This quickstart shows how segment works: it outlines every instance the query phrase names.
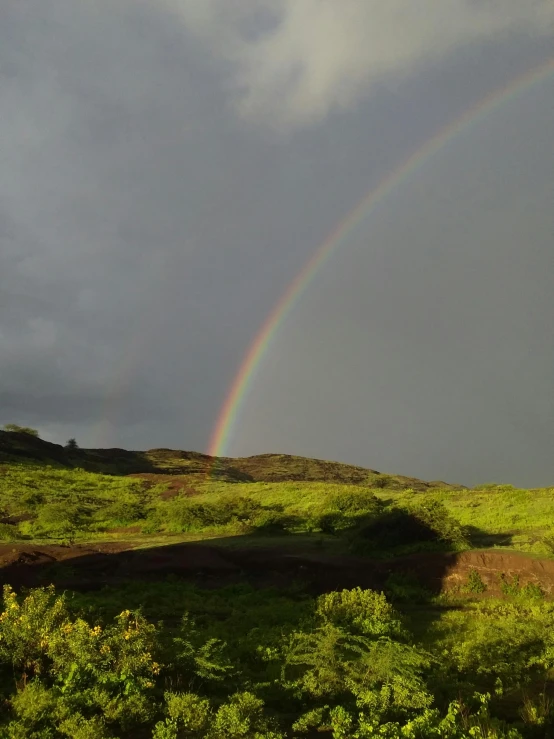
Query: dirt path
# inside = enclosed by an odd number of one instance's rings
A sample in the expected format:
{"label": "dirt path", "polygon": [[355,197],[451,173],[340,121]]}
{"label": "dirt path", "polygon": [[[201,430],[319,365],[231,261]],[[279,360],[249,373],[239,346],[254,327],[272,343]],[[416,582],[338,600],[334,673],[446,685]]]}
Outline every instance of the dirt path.
{"label": "dirt path", "polygon": [[91,589],[132,580],[160,578],[172,574],[212,588],[244,580],[258,586],[284,587],[295,581],[302,581],[316,592],[359,586],[381,588],[392,573],[402,573],[410,575],[433,592],[452,589],[465,583],[471,570],[476,570],[487,587],[488,594],[500,594],[501,575],[511,578],[518,576],[521,586],[531,582],[538,584],[549,594],[554,593],[554,560],[536,559],[522,554],[492,550],[477,550],[453,554],[432,553],[416,554],[389,560],[383,560],[296,551],[285,545],[262,548],[232,548],[194,543],[171,544],[144,549],[132,549],[132,542],[105,542],[92,545],[61,546],[57,545],[8,544],[0,546],[0,582],[30,587],[52,582],[61,587],[77,589]]}

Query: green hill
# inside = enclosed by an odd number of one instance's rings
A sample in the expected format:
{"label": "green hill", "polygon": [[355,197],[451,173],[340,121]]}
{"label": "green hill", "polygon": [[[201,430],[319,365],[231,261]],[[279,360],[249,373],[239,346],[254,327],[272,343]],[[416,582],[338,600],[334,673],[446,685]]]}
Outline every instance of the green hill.
{"label": "green hill", "polygon": [[473,489],[390,474],[335,462],[275,454],[233,459],[175,450],[70,449],[24,433],[0,432],[0,579],[5,585],[0,614],[0,738],[28,739],[291,739],[296,738],[361,739],[378,736],[394,739],[547,739],[554,735],[554,603],[554,489],[523,490],[507,485],[486,485]]}
{"label": "green hill", "polygon": [[[517,490],[508,485],[487,485],[472,490],[443,482],[431,482],[335,462],[278,454],[266,454],[243,458],[216,458],[196,452],[165,449],[132,452],[122,449],[69,449],[22,432],[0,432],[0,538],[6,541],[39,541],[127,539],[141,543],[167,536],[189,539],[240,537],[241,543],[271,534],[300,542],[323,536],[325,546],[350,552],[354,533],[363,525],[392,526],[390,536],[378,539],[375,528],[371,541],[381,541],[377,548],[389,552],[468,547],[502,547],[549,557],[554,549],[554,497],[551,489]],[[402,526],[410,526],[394,516],[420,516],[445,529],[411,541]],[[457,527],[461,532],[455,541],[443,532]]]}
{"label": "green hill", "polygon": [[223,481],[277,482],[294,481],[339,483],[363,485],[401,490],[409,488],[420,491],[442,488],[461,488],[440,481],[428,482],[404,476],[384,474],[371,469],[341,463],[282,454],[265,454],[242,458],[214,457],[196,452],[159,448],[146,451],[128,451],[120,448],[102,449],[68,449],[25,433],[0,431],[0,462],[11,462],[36,463],[81,469],[111,475],[150,474],[209,477]]}

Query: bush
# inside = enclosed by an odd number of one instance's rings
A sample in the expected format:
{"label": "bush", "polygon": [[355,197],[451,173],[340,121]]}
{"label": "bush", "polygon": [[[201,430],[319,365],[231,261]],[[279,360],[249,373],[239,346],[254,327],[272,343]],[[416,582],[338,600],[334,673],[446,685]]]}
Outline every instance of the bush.
{"label": "bush", "polygon": [[271,510],[263,510],[254,517],[253,524],[257,533],[270,535],[273,534],[284,534],[287,530],[287,526],[291,525],[292,521],[290,516],[287,516],[280,512]]}
{"label": "bush", "polygon": [[[422,679],[423,670],[430,665],[426,654],[405,643],[406,635],[394,610],[382,593],[357,588],[326,594],[317,599],[313,627],[294,632],[286,645],[284,675],[288,679],[290,687],[301,695],[307,707],[311,704],[315,710],[324,702],[331,712],[350,711],[361,718],[366,714],[378,722],[383,716],[389,718],[429,707],[432,699]],[[316,716],[312,710],[312,719],[316,718],[315,728],[323,728],[321,713]],[[342,733],[335,736],[366,736],[366,734]],[[305,713],[303,724],[305,729],[310,726]]]}
{"label": "bush", "polygon": [[432,529],[406,510],[398,508],[393,508],[386,511],[375,519],[361,524],[355,532],[352,542],[353,549],[360,552],[387,551],[402,547],[412,548],[418,545],[437,541],[437,535]]}
{"label": "bush", "polygon": [[345,527],[345,520],[343,515],[338,512],[325,513],[316,518],[316,527],[323,533],[332,535],[337,533],[340,529]]}
{"label": "bush", "polygon": [[282,510],[282,506],[264,507],[253,499],[245,496],[233,495],[225,495],[212,502],[195,502],[189,498],[183,496],[179,496],[159,504],[149,517],[149,522],[153,528],[165,527],[170,530],[189,531],[197,531],[207,528],[235,524],[248,525],[255,527],[259,525],[259,520],[264,526],[264,517],[270,513],[277,514]]}
{"label": "bush", "polygon": [[359,553],[398,550],[405,552],[430,549],[460,549],[468,546],[468,538],[465,530],[440,502],[431,500],[405,508],[390,508],[368,521],[362,521],[354,532],[351,544],[353,549]]}
{"label": "bush", "polygon": [[0,541],[12,541],[21,538],[21,534],[17,525],[10,524],[0,523]]}
{"label": "bush", "polygon": [[8,432],[19,433],[23,433],[35,437],[39,437],[39,432],[35,429],[28,427],[20,426],[13,423],[9,423],[4,425],[3,429]]}
{"label": "bush", "polygon": [[383,593],[378,593],[372,590],[364,590],[358,587],[353,589],[332,592],[318,597],[316,608],[316,615],[324,621],[346,629],[351,633],[355,633],[367,636],[400,636],[403,632],[398,615]]}
{"label": "bush", "polygon": [[[492,600],[466,603],[463,609],[447,609],[434,624],[426,623],[424,641],[435,655],[428,654],[403,627],[398,614],[382,593],[357,588],[299,600],[270,590],[259,591],[240,584],[218,591],[177,584],[177,577],[172,583],[138,584],[86,596],[59,597],[53,588],[36,588],[19,597],[7,585],[0,614],[0,673],[2,688],[1,739],[108,739],[138,737],[160,739],[276,739],[299,734],[345,739],[379,737],[390,739],[515,739],[551,736],[554,723],[548,680],[554,665],[554,605],[546,601]],[[171,602],[170,619],[185,605],[198,613],[198,626],[186,616],[181,625],[155,626],[137,611],[121,610],[121,602],[140,601],[160,615],[164,592]],[[80,604],[99,604],[107,619],[96,625],[71,611]],[[492,714],[490,706],[504,714],[512,725]],[[272,711],[282,724],[278,729]]]}
{"label": "bush", "polygon": [[109,505],[102,511],[102,515],[105,520],[110,520],[122,524],[129,524],[141,520],[145,518],[145,510],[139,499],[126,499],[116,501]]}
{"label": "bush", "polygon": [[435,533],[438,540],[453,545],[460,547],[465,547],[469,546],[469,542],[466,530],[448,511],[442,503],[436,500],[428,499],[430,500],[424,500],[418,505],[410,507],[409,510],[415,518],[431,529]]}
{"label": "bush", "polygon": [[330,510],[337,511],[345,515],[377,513],[383,509],[384,503],[379,499],[369,490],[354,490],[345,492],[334,493],[328,496],[324,500],[323,505],[326,510]]}
{"label": "bush", "polygon": [[465,587],[466,591],[470,593],[477,594],[483,593],[487,587],[483,581],[478,571],[472,568],[468,575],[467,585]]}
{"label": "bush", "polygon": [[63,539],[67,538],[72,539],[79,529],[83,527],[85,520],[85,511],[81,506],[67,502],[54,502],[43,505],[39,510],[37,517],[33,525],[33,528],[39,536],[43,536]]}
{"label": "bush", "polygon": [[370,487],[378,489],[383,489],[389,487],[394,481],[394,477],[391,475],[382,473],[384,474],[378,474],[369,479],[369,483]]}
{"label": "bush", "polygon": [[431,598],[431,593],[424,587],[420,583],[416,578],[408,574],[397,572],[399,573],[392,573],[387,579],[385,586],[385,591],[387,596],[392,602],[419,603],[427,602]]}
{"label": "bush", "polygon": [[334,534],[354,526],[356,521],[362,518],[366,520],[379,514],[384,509],[384,503],[375,496],[371,491],[355,489],[331,494],[324,498],[318,512],[310,517],[306,523],[310,530],[316,529],[326,534]]}

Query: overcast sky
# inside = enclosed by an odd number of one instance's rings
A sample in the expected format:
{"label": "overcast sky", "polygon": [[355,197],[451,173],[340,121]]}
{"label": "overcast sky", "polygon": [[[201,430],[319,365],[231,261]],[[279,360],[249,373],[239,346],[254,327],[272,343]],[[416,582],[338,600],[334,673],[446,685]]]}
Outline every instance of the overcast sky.
{"label": "overcast sky", "polygon": [[[53,442],[75,437],[81,446],[168,447],[206,451],[221,408],[251,342],[294,276],[361,197],[445,126],[499,88],[554,56],[554,4],[547,0],[161,0],[4,0],[0,5],[0,421],[32,425]],[[229,440],[229,455],[284,452],[356,463],[384,471],[464,483],[502,481],[525,486],[554,484],[554,73],[493,108],[412,173],[343,242],[313,280],[275,336],[253,380]]]}

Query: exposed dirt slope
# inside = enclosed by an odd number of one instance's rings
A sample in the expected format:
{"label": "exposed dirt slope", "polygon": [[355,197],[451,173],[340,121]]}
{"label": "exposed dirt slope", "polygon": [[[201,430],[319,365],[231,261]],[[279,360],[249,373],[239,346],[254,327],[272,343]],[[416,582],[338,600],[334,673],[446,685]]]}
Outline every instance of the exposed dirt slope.
{"label": "exposed dirt slope", "polygon": [[517,575],[521,586],[531,582],[539,585],[549,594],[554,594],[554,561],[535,559],[518,554],[493,551],[470,551],[457,554],[419,554],[388,560],[372,560],[364,558],[326,555],[314,552],[297,553],[285,547],[232,549],[193,543],[179,544],[139,550],[126,549],[126,543],[103,543],[97,546],[54,546],[8,545],[0,546],[0,581],[16,585],[33,586],[52,582],[61,587],[81,590],[98,588],[108,584],[117,585],[130,580],[159,578],[171,574],[211,587],[246,581],[258,586],[286,586],[295,581],[303,581],[314,593],[357,586],[382,589],[391,573],[408,574],[434,593],[465,585],[471,569],[477,570],[486,586],[488,594],[501,594],[502,575],[510,579]]}

